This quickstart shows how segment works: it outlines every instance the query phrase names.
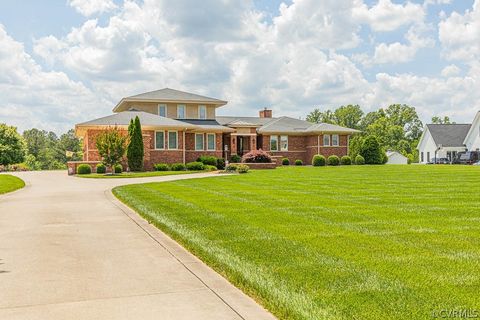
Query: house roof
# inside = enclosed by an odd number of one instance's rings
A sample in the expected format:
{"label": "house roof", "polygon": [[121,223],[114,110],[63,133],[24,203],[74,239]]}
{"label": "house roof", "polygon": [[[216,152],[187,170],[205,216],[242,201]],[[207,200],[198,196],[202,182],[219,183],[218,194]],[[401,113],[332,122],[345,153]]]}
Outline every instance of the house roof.
{"label": "house roof", "polygon": [[472,124],[426,124],[427,128],[431,135],[434,141],[437,146],[441,145],[444,147],[460,147],[464,145],[464,141],[467,134]]}
{"label": "house roof", "polygon": [[467,144],[467,140],[473,133],[480,122],[480,111],[478,111],[475,116],[471,126],[469,130],[464,139],[464,140],[463,144]]}
{"label": "house roof", "polygon": [[354,129],[344,127],[337,125],[326,123],[318,123],[320,124],[315,124],[311,126],[307,129],[307,132],[326,132],[347,133],[352,134],[355,133],[360,133],[361,131]]}
{"label": "house roof", "polygon": [[201,103],[210,104],[214,105],[218,107],[227,104],[227,101],[217,99],[192,93],[182,91],[169,88],[165,88],[163,89],[157,90],[139,94],[123,98],[118,104],[114,107],[113,112],[117,112],[124,111],[126,107],[125,102],[137,101],[156,102],[172,102],[195,103]]}
{"label": "house roof", "polygon": [[221,125],[229,125],[233,126],[238,125],[243,126],[241,125],[261,126],[266,124],[279,118],[275,118],[255,117],[245,117],[225,116],[217,116],[216,119]]}
{"label": "house roof", "polygon": [[386,152],[387,157],[390,157],[395,154],[399,155],[404,158],[407,158],[404,155],[396,151],[394,151],[388,150],[390,151],[386,151]]}
{"label": "house roof", "polygon": [[312,124],[312,123],[302,120],[284,116],[269,122],[263,126],[257,131],[260,133],[304,133]]}
{"label": "house roof", "polygon": [[234,132],[235,130],[231,128],[225,126],[219,125],[221,124],[216,121],[218,120],[213,120],[193,119],[185,119],[181,120],[181,122],[185,122],[194,125],[199,128],[197,129],[200,130],[213,131],[222,132]]}
{"label": "house roof", "polygon": [[196,127],[192,124],[177,120],[160,116],[153,114],[141,111],[124,111],[89,121],[81,123],[76,125],[76,127],[101,126],[128,126],[131,119],[135,119],[136,116],[138,116],[140,120],[142,126],[155,127],[180,128],[192,128]]}

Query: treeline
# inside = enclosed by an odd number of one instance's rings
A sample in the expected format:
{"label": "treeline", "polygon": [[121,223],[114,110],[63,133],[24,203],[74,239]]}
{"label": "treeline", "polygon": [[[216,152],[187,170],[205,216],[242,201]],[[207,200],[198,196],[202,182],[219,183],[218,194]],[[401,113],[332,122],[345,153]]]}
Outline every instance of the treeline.
{"label": "treeline", "polygon": [[[359,105],[350,105],[342,106],[334,110],[320,111],[318,108],[309,113],[306,120],[314,123],[330,123],[363,131],[362,133],[351,138],[349,146],[349,156],[353,159],[358,155],[361,147],[366,137],[372,136],[376,138],[381,147],[385,151],[390,150],[397,151],[408,157],[413,162],[418,161],[418,152],[416,149],[418,142],[423,130],[423,123],[419,118],[415,108],[404,104],[393,104],[384,109],[382,108],[376,111],[364,113]],[[450,122],[447,116],[446,119],[437,118],[441,121],[446,120]]]}
{"label": "treeline", "polygon": [[21,135],[15,127],[4,124],[0,124],[0,163],[3,167],[12,166],[14,170],[45,170],[66,169],[66,165],[67,161],[82,160],[82,148],[81,141],[75,135],[73,129],[59,136],[53,132],[41,130],[35,128],[26,130]]}

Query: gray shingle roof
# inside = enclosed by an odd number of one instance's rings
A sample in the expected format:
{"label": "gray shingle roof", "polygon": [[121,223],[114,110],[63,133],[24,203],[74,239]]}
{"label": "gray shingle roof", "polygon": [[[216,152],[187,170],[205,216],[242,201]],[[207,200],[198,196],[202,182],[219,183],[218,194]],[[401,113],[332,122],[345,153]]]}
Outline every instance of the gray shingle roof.
{"label": "gray shingle roof", "polygon": [[289,133],[297,133],[295,132],[301,133],[305,132],[312,124],[312,123],[302,120],[288,117],[284,116],[276,119],[277,120],[272,121],[261,127],[258,131],[260,133],[278,133],[282,132]]}
{"label": "gray shingle roof", "polygon": [[326,123],[318,123],[320,124],[315,124],[308,128],[306,132],[327,132],[346,133],[357,133],[361,132],[361,131],[332,124]]}
{"label": "gray shingle roof", "polygon": [[76,125],[77,127],[88,126],[112,126],[119,125],[117,126],[129,125],[131,119],[134,119],[137,115],[139,118],[142,126],[162,127],[181,128],[194,128],[195,126],[189,123],[172,119],[141,111],[124,111],[107,116],[82,123]]}
{"label": "gray shingle roof", "polygon": [[431,135],[437,146],[441,145],[444,147],[462,147],[464,143],[465,138],[472,124],[427,124],[427,127]]}
{"label": "gray shingle roof", "polygon": [[235,123],[241,124],[242,123],[246,123],[257,126],[261,126],[266,124],[279,118],[271,118],[251,117],[247,117],[225,116],[217,116],[216,119],[221,125],[229,125]]}
{"label": "gray shingle roof", "polygon": [[169,88],[162,89],[140,94],[127,97],[126,99],[137,100],[155,100],[178,101],[190,101],[207,102],[211,102],[217,104],[226,103],[226,101],[221,100],[192,93],[182,91]]}
{"label": "gray shingle roof", "polygon": [[220,124],[215,120],[192,119],[183,119],[182,122],[185,122],[196,126],[201,130],[215,131],[228,132],[232,132],[235,130],[234,129],[224,126]]}

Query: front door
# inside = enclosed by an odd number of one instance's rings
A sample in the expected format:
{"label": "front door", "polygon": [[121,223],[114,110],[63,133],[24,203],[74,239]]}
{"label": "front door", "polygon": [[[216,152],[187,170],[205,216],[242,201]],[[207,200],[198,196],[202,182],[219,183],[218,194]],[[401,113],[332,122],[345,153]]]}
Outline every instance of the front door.
{"label": "front door", "polygon": [[238,155],[241,156],[243,155],[244,145],[243,137],[241,136],[237,136],[237,141],[236,146],[237,144],[237,150],[236,150]]}

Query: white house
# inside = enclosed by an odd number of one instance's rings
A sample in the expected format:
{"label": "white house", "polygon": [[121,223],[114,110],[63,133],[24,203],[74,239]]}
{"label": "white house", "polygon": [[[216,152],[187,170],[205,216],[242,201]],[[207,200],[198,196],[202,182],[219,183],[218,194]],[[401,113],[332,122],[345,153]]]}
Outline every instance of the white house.
{"label": "white house", "polygon": [[394,151],[387,151],[386,153],[388,160],[386,164],[408,164],[408,158],[401,154],[401,153]]}
{"label": "white house", "polygon": [[[466,151],[467,148],[464,142],[471,127],[471,124],[427,124],[424,129],[422,136],[420,138],[417,148],[419,152],[419,159],[420,163],[428,163],[434,158],[446,158],[452,161],[456,156],[458,152]],[[477,137],[476,141],[480,142]],[[477,129],[477,135],[478,137],[478,128]]]}
{"label": "white house", "polygon": [[463,142],[466,147],[469,151],[478,151],[480,148],[480,110],[476,115],[468,132]]}

